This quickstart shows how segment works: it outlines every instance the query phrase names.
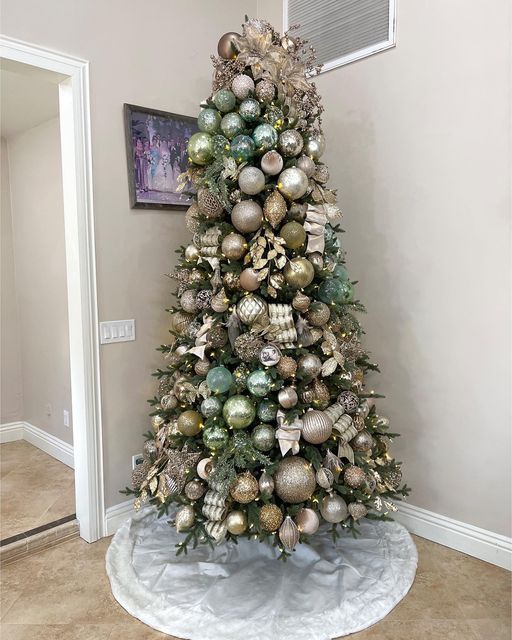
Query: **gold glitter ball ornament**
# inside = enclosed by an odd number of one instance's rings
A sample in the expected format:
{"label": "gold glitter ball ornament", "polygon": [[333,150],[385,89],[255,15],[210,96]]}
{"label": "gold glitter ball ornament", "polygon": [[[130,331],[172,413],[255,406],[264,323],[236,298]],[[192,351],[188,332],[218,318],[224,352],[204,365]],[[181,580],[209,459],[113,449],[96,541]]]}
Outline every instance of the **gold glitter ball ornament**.
{"label": "gold glitter ball ornament", "polygon": [[281,510],[276,504],[264,504],[260,510],[259,515],[259,522],[260,526],[264,531],[271,532],[277,531],[283,522],[283,515]]}
{"label": "gold glitter ball ornament", "polygon": [[182,308],[184,312],[189,313],[196,313],[199,308],[196,301],[196,297],[197,291],[193,289],[189,289],[184,291],[180,298],[180,303]]}
{"label": "gold glitter ball ornament", "polygon": [[357,502],[353,502],[348,505],[348,511],[350,515],[355,519],[353,520],[358,520],[366,516],[368,512],[367,508],[364,504]]}
{"label": "gold glitter ball ornament", "polygon": [[352,488],[356,489],[360,487],[364,484],[366,480],[366,476],[365,472],[361,468],[354,465],[348,465],[344,470],[343,478],[344,480],[344,484]]}
{"label": "gold glitter ball ornament", "polygon": [[209,330],[206,336],[208,346],[214,349],[216,348],[220,348],[226,345],[228,341],[228,333],[223,327],[219,326],[215,326]]}
{"label": "gold glitter ball ornament", "polygon": [[297,369],[297,364],[293,357],[287,356],[282,356],[276,366],[279,374],[282,378],[286,379],[295,376]]}
{"label": "gold glitter ball ornament", "polygon": [[320,302],[313,302],[310,306],[305,316],[310,325],[318,327],[322,327],[326,324],[330,317],[330,310],[327,304]]}
{"label": "gold glitter ball ornament", "polygon": [[211,191],[204,187],[199,190],[197,196],[197,203],[200,211],[208,218],[218,218],[222,216],[223,210],[223,205],[220,199]]}
{"label": "gold glitter ball ornament", "polygon": [[231,497],[238,503],[245,504],[252,502],[258,497],[259,489],[258,480],[248,471],[238,475],[230,490]]}
{"label": "gold glitter ball ornament", "polygon": [[290,249],[298,249],[305,244],[306,238],[306,233],[302,224],[295,221],[291,221],[287,223],[280,229],[279,234],[285,242],[285,246]]}
{"label": "gold glitter ball ornament", "polygon": [[194,319],[194,315],[179,311],[171,315],[171,329],[180,335],[184,336],[189,326]]}
{"label": "gold glitter ball ornament", "polygon": [[298,456],[284,458],[279,462],[274,475],[275,491],[278,497],[286,503],[297,504],[310,499],[316,487],[315,473],[310,463],[303,458]]}
{"label": "gold glitter ball ornament", "polygon": [[263,208],[264,217],[271,225],[275,229],[285,217],[287,212],[287,206],[284,197],[280,194],[278,190],[274,190],[265,200]]}
{"label": "gold glitter ball ornament", "polygon": [[243,235],[234,232],[229,234],[222,240],[221,249],[223,255],[230,260],[240,260],[246,253],[248,249],[248,245]]}
{"label": "gold glitter ball ornament", "polygon": [[198,480],[190,480],[185,486],[184,490],[186,497],[192,500],[197,500],[201,498],[204,494],[206,490],[206,486]]}
{"label": "gold glitter ball ornament", "polygon": [[310,261],[307,258],[301,257],[294,258],[286,264],[283,271],[285,279],[290,286],[295,289],[301,289],[309,285],[313,280],[315,275],[314,268]]}
{"label": "gold glitter ball ornament", "polygon": [[180,432],[184,435],[189,436],[194,436],[198,434],[201,430],[202,426],[202,417],[200,413],[194,410],[189,410],[182,412],[178,419],[178,428]]}
{"label": "gold glitter ball ornament", "polygon": [[231,534],[236,535],[241,535],[246,531],[248,524],[247,516],[243,511],[239,510],[234,510],[229,513],[226,519],[226,523],[227,529]]}

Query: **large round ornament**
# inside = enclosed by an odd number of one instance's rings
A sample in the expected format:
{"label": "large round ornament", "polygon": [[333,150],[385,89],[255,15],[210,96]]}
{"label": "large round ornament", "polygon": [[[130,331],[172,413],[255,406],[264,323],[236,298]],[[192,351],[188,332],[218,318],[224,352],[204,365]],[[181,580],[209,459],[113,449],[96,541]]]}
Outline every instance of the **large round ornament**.
{"label": "large round ornament", "polygon": [[297,167],[305,173],[308,178],[312,177],[315,172],[316,168],[315,162],[308,156],[303,155],[297,159]]}
{"label": "large round ornament", "polygon": [[295,522],[300,532],[306,535],[312,535],[318,530],[320,522],[317,513],[313,509],[307,508],[301,508],[295,517]]}
{"label": "large round ornament", "polygon": [[248,294],[240,299],[237,305],[237,314],[240,320],[245,324],[250,325],[263,314],[267,312],[267,303],[259,296],[252,294]]}
{"label": "large round ornament", "polygon": [[346,485],[352,488],[356,489],[360,487],[365,483],[366,479],[366,475],[363,469],[355,465],[348,465],[344,470],[343,478]]}
{"label": "large round ornament", "polygon": [[216,133],[219,129],[221,121],[221,115],[217,110],[209,108],[204,108],[200,113],[197,119],[199,129],[204,132],[211,134]]}
{"label": "large round ornament", "polygon": [[247,516],[243,511],[239,510],[234,510],[229,513],[226,519],[226,523],[227,529],[231,534],[236,535],[241,535],[246,531],[248,524]]}
{"label": "large round ornament", "polygon": [[260,397],[266,396],[272,388],[273,380],[269,373],[265,370],[255,370],[247,377],[247,388],[251,394]]}
{"label": "large round ornament", "polygon": [[304,146],[304,151],[305,155],[309,156],[313,161],[318,161],[323,154],[325,150],[325,137],[321,134],[314,134],[307,137],[306,138]]}
{"label": "large round ornament", "polygon": [[274,148],[277,144],[278,140],[278,132],[269,124],[265,123],[257,126],[253,131],[252,136],[257,150],[264,152]]}
{"label": "large round ornament", "polygon": [[198,500],[205,494],[206,488],[204,484],[198,480],[195,479],[188,482],[185,486],[184,490],[186,497],[192,500]]}
{"label": "large round ornament", "polygon": [[225,113],[231,112],[234,108],[236,103],[236,98],[232,91],[228,89],[221,89],[217,91],[213,98],[213,102],[219,111]]}
{"label": "large round ornament", "polygon": [[312,410],[306,412],[302,417],[303,424],[302,435],[303,439],[313,444],[320,444],[328,440],[332,433],[333,421],[323,411]]}
{"label": "large round ornament", "polygon": [[176,513],[175,522],[176,530],[179,532],[185,531],[189,529],[193,526],[195,519],[195,513],[194,508],[190,505],[185,505],[179,509]]}
{"label": "large round ornament", "polygon": [[259,356],[260,361],[263,365],[268,366],[275,366],[279,361],[281,357],[281,353],[278,347],[271,343],[267,343],[261,350]]}
{"label": "large round ornament", "polygon": [[301,257],[294,258],[285,265],[283,272],[287,283],[294,289],[301,289],[311,284],[314,278],[314,268],[307,258]]}
{"label": "large round ornament", "polygon": [[213,450],[219,449],[225,447],[229,440],[229,434],[228,430],[223,427],[216,425],[209,427],[203,431],[203,441],[206,447]]}
{"label": "large round ornament", "polygon": [[261,102],[265,104],[270,104],[274,98],[275,92],[275,87],[270,81],[266,80],[260,80],[256,85],[255,92],[257,99]]}
{"label": "large round ornament", "polygon": [[256,99],[248,98],[241,103],[239,107],[239,113],[245,122],[251,123],[255,121],[259,118],[261,112],[261,108],[259,103]]}
{"label": "large round ornament", "polygon": [[315,302],[311,304],[306,314],[306,319],[310,325],[320,327],[324,326],[328,321],[330,317],[330,309],[328,305],[322,302]]}
{"label": "large round ornament", "polygon": [[283,522],[283,515],[281,509],[277,505],[270,503],[262,506],[259,515],[259,522],[260,526],[264,531],[271,532],[277,531]]}
{"label": "large round ornament", "polygon": [[265,452],[271,450],[275,443],[275,431],[274,427],[268,424],[259,424],[254,429],[251,435],[252,442],[256,449]]}
{"label": "large round ornament", "polygon": [[299,357],[298,362],[298,366],[297,371],[298,375],[305,379],[312,379],[316,377],[320,372],[322,368],[322,362],[320,358],[314,354],[309,353]]}
{"label": "large round ornament", "polygon": [[258,276],[259,272],[252,268],[246,268],[241,272],[240,277],[240,284],[243,289],[250,292],[254,291],[258,289],[260,285],[260,281],[258,280]]}
{"label": "large round ornament", "polygon": [[220,415],[222,411],[223,402],[217,397],[213,396],[208,396],[210,397],[206,398],[201,402],[200,409],[203,416],[208,419],[208,418]]}
{"label": "large round ornament", "polygon": [[302,136],[297,130],[291,129],[284,131],[279,135],[278,144],[278,149],[283,156],[288,158],[297,156],[302,150],[304,143]]}
{"label": "large round ornament", "polygon": [[220,325],[216,325],[209,330],[206,335],[207,342],[207,346],[214,349],[221,348],[227,344],[229,338],[226,329]]}
{"label": "large round ornament", "polygon": [[255,87],[253,79],[249,76],[245,74],[241,74],[234,77],[231,84],[231,89],[234,94],[239,100],[243,100],[248,97],[250,93],[254,91]]}
{"label": "large round ornament", "polygon": [[278,189],[284,196],[290,200],[297,200],[304,196],[308,189],[309,183],[307,176],[302,170],[296,167],[291,167],[284,170],[279,176],[277,184]]}
{"label": "large round ornament", "polygon": [[334,494],[332,495],[326,495],[322,500],[320,504],[320,512],[323,519],[330,523],[340,523],[348,517],[348,509],[345,500],[339,496]]}
{"label": "large round ornament", "polygon": [[310,463],[303,458],[298,456],[290,456],[282,459],[278,464],[274,475],[275,491],[278,497],[286,503],[295,504],[303,502],[310,499],[316,487],[315,473]]}
{"label": "large round ornament", "polygon": [[282,407],[287,409],[293,407],[297,404],[298,400],[298,396],[297,392],[295,388],[290,386],[291,387],[283,387],[278,393],[278,399],[279,403]]}
{"label": "large round ornament", "polygon": [[233,378],[231,373],[225,366],[218,366],[209,370],[206,377],[206,381],[209,388],[214,394],[221,394],[227,392],[230,388],[233,382]]}
{"label": "large round ornament", "polygon": [[238,475],[230,490],[231,497],[237,502],[244,504],[250,503],[258,497],[259,489],[258,480],[248,471]]}
{"label": "large round ornament", "polygon": [[235,395],[229,397],[224,404],[223,409],[223,416],[227,424],[234,429],[243,429],[248,427],[253,421],[256,415],[255,407],[252,401],[247,396],[241,395]]}
{"label": "large round ornament", "polygon": [[261,169],[268,175],[274,176],[280,173],[283,167],[283,159],[281,155],[275,150],[271,150],[266,152],[262,157],[260,163]]}
{"label": "large round ornament", "polygon": [[246,162],[253,157],[255,150],[255,144],[252,138],[243,134],[235,137],[232,141],[230,147],[231,154],[238,164],[239,163]]}
{"label": "large round ornament", "polygon": [[223,255],[230,260],[239,260],[246,254],[248,247],[246,240],[241,234],[235,233],[229,233],[223,240],[221,244],[221,250]]}
{"label": "large round ornament", "polygon": [[354,451],[359,452],[368,452],[373,448],[374,442],[373,438],[369,432],[365,429],[363,429],[350,441],[350,445]]}
{"label": "large round ornament", "polygon": [[234,206],[231,213],[231,222],[236,229],[242,233],[249,233],[257,231],[261,227],[263,219],[263,211],[260,205],[253,200],[244,200]]}
{"label": "large round ornament", "polygon": [[274,482],[272,476],[268,473],[265,470],[261,475],[258,482],[259,486],[260,494],[264,497],[270,497],[274,490]]}
{"label": "large round ornament", "polygon": [[340,280],[340,279],[333,278],[322,281],[318,289],[318,298],[325,303],[345,303],[350,301],[353,296],[353,285],[349,282]]}
{"label": "large round ornament", "polygon": [[221,129],[225,137],[230,140],[241,134],[245,127],[244,122],[240,115],[236,113],[232,112],[233,113],[228,113],[222,118],[221,125]]}
{"label": "large round ornament", "polygon": [[306,233],[303,226],[299,222],[293,221],[289,221],[279,230],[279,235],[284,239],[286,247],[290,249],[298,249],[303,246],[306,240]]}
{"label": "large round ornament", "polygon": [[180,432],[184,435],[189,436],[194,436],[198,434],[201,430],[202,426],[202,418],[200,413],[194,410],[187,410],[180,414],[178,421],[178,428]]}
{"label": "large round ornament", "polygon": [[213,140],[210,134],[203,132],[197,132],[190,137],[187,147],[187,152],[192,162],[199,165],[207,165],[213,158]]}
{"label": "large round ornament", "polygon": [[277,404],[269,400],[263,400],[259,402],[257,410],[257,415],[259,419],[265,422],[275,420],[277,414],[278,408],[279,408]]}
{"label": "large round ornament", "polygon": [[226,32],[220,39],[217,46],[218,55],[222,58],[227,59],[232,59],[236,57],[238,49],[237,48],[236,43],[241,36],[235,32]]}
{"label": "large round ornament", "polygon": [[265,175],[259,168],[252,166],[248,166],[243,168],[239,176],[238,181],[240,189],[244,193],[250,195],[255,195],[261,192],[265,186]]}

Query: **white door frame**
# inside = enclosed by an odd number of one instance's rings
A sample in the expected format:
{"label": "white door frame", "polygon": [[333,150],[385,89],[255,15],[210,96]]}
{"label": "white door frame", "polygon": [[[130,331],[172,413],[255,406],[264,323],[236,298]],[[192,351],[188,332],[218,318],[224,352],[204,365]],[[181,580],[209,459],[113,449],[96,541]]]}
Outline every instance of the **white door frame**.
{"label": "white door frame", "polygon": [[90,543],[104,536],[104,498],[98,324],[96,285],[90,131],[88,62],[83,60],[0,35],[0,58],[22,63],[66,76],[59,84],[59,111],[61,139],[68,302],[75,480],[76,508],[81,537]]}

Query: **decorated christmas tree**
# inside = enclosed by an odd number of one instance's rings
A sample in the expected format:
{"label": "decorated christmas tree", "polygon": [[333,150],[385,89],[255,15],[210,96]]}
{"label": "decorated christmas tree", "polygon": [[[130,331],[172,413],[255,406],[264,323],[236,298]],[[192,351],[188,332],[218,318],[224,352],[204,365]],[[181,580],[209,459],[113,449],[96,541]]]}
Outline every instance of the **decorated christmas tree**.
{"label": "decorated christmas tree", "polygon": [[402,486],[400,464],[389,454],[389,420],[376,412],[374,391],[368,390],[366,377],[378,370],[361,344],[362,329],[358,316],[365,309],[355,298],[338,235],[341,216],[334,191],[327,186],[329,170],[321,160],[326,145],[321,128],[322,103],[311,77],[316,73],[314,50],[291,30],[282,37],[266,21],[247,20],[241,34],[227,33],[220,39],[214,65],[212,94],[204,103],[198,117],[199,131],[188,141],[189,169],[180,179],[184,191],[193,187],[194,201],[186,213],[186,224],[193,236],[190,245],[179,249],[179,263],[172,276],[178,281],[175,306],[170,309],[171,341],[161,347],[166,365],[157,371],[159,386],[144,449],[144,461],[132,474],[137,506],[151,502],[184,534],[178,552],[201,543],[214,544],[244,536],[278,545],[284,555],[314,534],[322,523],[329,523],[335,539],[338,526],[357,533],[357,522],[363,517],[385,519],[409,488]]}

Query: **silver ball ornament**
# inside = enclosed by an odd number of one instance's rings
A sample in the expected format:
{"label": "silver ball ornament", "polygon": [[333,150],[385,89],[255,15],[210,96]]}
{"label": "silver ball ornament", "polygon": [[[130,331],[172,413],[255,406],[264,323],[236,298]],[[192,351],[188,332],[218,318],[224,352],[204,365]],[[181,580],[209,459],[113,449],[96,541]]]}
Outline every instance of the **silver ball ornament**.
{"label": "silver ball ornament", "polygon": [[297,163],[297,167],[305,173],[308,178],[312,177],[316,169],[316,164],[309,156],[303,155],[298,158]]}
{"label": "silver ball ornament", "polygon": [[322,500],[320,504],[320,512],[323,519],[330,523],[340,523],[348,517],[348,510],[347,505],[344,499],[337,495],[327,495]]}
{"label": "silver ball ornament", "polygon": [[278,149],[283,156],[288,158],[297,156],[302,150],[304,143],[304,141],[300,133],[294,129],[291,129],[284,131],[280,134],[278,142]]}
{"label": "silver ball ornament", "polygon": [[314,354],[309,353],[300,357],[298,361],[298,365],[297,372],[300,377],[307,379],[312,379],[316,377],[321,371],[322,367],[322,362],[319,357]]}
{"label": "silver ball ornament", "polygon": [[252,166],[248,166],[243,168],[239,176],[238,181],[240,189],[243,193],[250,195],[255,195],[261,192],[265,186],[265,175],[259,168]]}
{"label": "silver ball ornament", "polygon": [[284,170],[279,176],[277,186],[282,195],[283,195],[290,200],[297,200],[303,196],[304,196],[308,189],[309,183],[307,176],[302,170],[295,167],[291,167]]}
{"label": "silver ball ornament", "polygon": [[324,136],[321,134],[314,134],[307,137],[305,141],[304,148],[304,153],[312,159],[318,161],[323,154],[325,150],[326,145]]}
{"label": "silver ball ornament", "polygon": [[295,388],[291,387],[283,387],[278,393],[278,401],[280,405],[284,408],[292,408],[297,404],[298,400],[298,396]]}
{"label": "silver ball ornament", "polygon": [[267,152],[262,156],[260,164],[262,170],[268,175],[273,176],[279,174],[282,170],[284,162],[282,157],[276,150],[272,150]]}
{"label": "silver ball ornament", "polygon": [[255,85],[253,80],[249,75],[241,74],[234,77],[231,84],[231,89],[234,94],[239,100],[243,100],[249,96],[255,89]]}
{"label": "silver ball ornament", "polygon": [[256,202],[252,200],[244,200],[234,206],[231,213],[231,222],[236,229],[242,233],[249,233],[257,231],[261,227],[263,219],[263,211],[260,205]]}
{"label": "silver ball ornament", "polygon": [[185,249],[184,253],[185,259],[189,262],[195,262],[199,259],[200,255],[199,249],[196,246],[192,244],[193,245],[188,245]]}

